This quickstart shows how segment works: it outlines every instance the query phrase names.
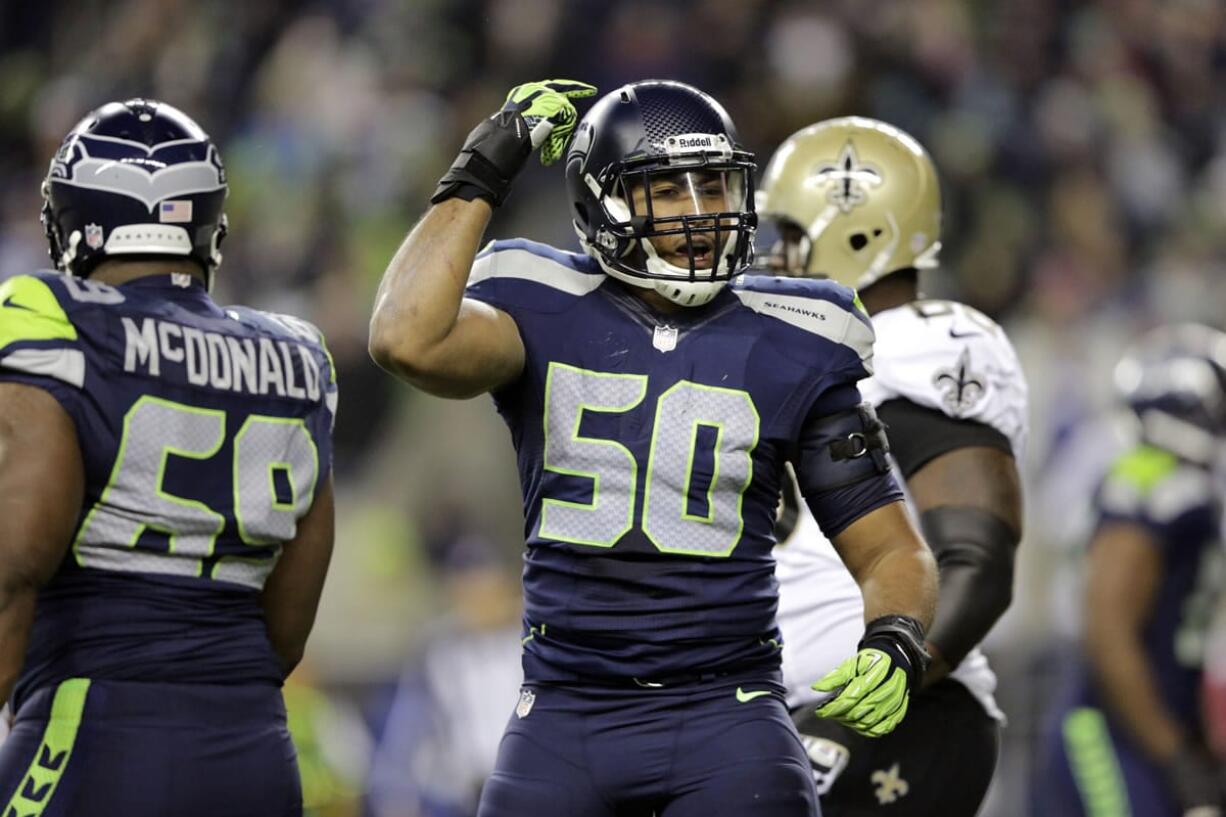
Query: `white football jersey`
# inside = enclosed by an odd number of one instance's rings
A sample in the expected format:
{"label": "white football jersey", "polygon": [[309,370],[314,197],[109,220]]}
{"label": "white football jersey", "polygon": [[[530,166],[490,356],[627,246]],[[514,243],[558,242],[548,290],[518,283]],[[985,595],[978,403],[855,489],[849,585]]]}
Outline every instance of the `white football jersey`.
{"label": "white football jersey", "polygon": [[[1016,355],[1003,330],[987,316],[963,304],[947,301],[918,301],[873,315],[872,321],[876,334],[874,375],[858,384],[865,400],[876,406],[900,398],[958,419],[969,419],[995,428],[1009,439],[1016,459],[1022,458],[1027,426],[1027,386]],[[791,707],[809,704],[823,697],[809,686],[854,653],[864,630],[863,605],[860,589],[799,498],[800,514],[794,532],[775,549],[780,595],[778,618],[783,637],[783,670]],[[992,717],[1004,719],[993,698],[997,678],[977,647],[959,665],[950,676],[966,686]]]}

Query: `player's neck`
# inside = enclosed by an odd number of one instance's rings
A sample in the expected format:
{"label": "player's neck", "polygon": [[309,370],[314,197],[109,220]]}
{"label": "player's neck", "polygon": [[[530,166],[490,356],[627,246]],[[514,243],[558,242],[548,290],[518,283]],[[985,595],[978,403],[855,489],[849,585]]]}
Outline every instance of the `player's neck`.
{"label": "player's neck", "polygon": [[890,275],[859,291],[860,299],[869,315],[873,315],[912,302],[918,298],[917,286],[913,275]]}
{"label": "player's neck", "polygon": [[154,275],[166,275],[174,273],[182,273],[191,275],[203,283],[206,279],[203,270],[196,262],[186,259],[156,259],[144,260],[114,259],[101,262],[90,276],[92,280],[113,286],[118,286],[136,279]]}

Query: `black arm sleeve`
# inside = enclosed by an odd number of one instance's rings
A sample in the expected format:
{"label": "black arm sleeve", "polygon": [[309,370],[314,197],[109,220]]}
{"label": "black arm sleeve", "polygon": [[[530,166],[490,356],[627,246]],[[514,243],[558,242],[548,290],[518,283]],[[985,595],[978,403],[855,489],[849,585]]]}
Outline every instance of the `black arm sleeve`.
{"label": "black arm sleeve", "polygon": [[927,637],[952,669],[980,642],[1011,603],[1015,552],[1019,535],[996,515],[982,509],[962,506],[941,506],[924,512],[921,516],[921,525],[925,538],[934,554],[939,568],[940,596],[937,612]]}
{"label": "black arm sleeve", "polygon": [[904,477],[909,478],[928,462],[945,453],[964,447],[991,447],[1012,455],[1012,447],[1007,437],[995,428],[976,421],[952,418],[937,410],[920,406],[908,400],[900,398],[884,402],[877,409],[878,414],[889,430],[890,449]]}
{"label": "black arm sleeve", "polygon": [[810,416],[802,430],[799,448],[794,460],[798,485],[815,519],[826,536],[831,539],[860,517],[881,506],[902,499],[903,494],[891,474],[886,454],[889,450],[882,425],[868,403],[854,408],[823,416]]}

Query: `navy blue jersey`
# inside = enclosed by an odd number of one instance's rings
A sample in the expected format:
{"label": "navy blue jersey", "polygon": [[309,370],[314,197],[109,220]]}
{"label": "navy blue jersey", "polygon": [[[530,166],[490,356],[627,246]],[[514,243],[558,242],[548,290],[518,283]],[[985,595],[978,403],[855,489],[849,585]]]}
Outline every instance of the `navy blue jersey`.
{"label": "navy blue jersey", "polygon": [[[1210,471],[1181,461],[1168,452],[1142,446],[1119,457],[1101,484],[1095,500],[1100,523],[1128,523],[1145,528],[1162,554],[1162,578],[1143,636],[1146,655],[1162,698],[1172,712],[1190,726],[1200,723],[1198,699],[1206,631],[1216,607],[1216,595],[1223,579],[1220,534],[1221,507]],[[1082,702],[1096,707],[1104,703],[1090,680],[1086,680]]]}
{"label": "navy blue jersey", "polygon": [[75,423],[85,470],[85,496],[76,536],[58,572],[39,594],[35,622],[17,697],[69,677],[199,683],[280,682],[280,673],[263,624],[258,593],[331,466],[330,432],[336,393],[330,360],[318,331],[303,321],[240,307],[221,309],[193,277],[182,274],[147,277],[116,287],[53,273],[13,277],[0,286],[0,379],[37,385],[55,396]]}
{"label": "navy blue jersey", "polygon": [[[867,375],[873,334],[851,290],[828,281],[747,277],[704,306],[665,317],[656,315],[589,258],[518,240],[495,242],[477,257],[466,294],[503,310],[515,319],[526,350],[525,370],[517,380],[493,394],[516,448],[525,507],[525,677],[538,681],[596,678],[658,679],[749,666],[777,667],[779,646],[775,618],[777,591],[771,552],[782,465],[796,456],[801,427],[814,412],[845,410],[860,401],[854,383]],[[838,519],[819,519],[832,535],[882,500],[874,494],[861,507],[841,508]]]}

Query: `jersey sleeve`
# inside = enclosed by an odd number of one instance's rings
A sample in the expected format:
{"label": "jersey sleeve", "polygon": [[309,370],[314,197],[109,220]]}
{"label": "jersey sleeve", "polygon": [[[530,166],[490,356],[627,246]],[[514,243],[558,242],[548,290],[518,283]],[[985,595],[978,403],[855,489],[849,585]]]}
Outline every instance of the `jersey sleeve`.
{"label": "jersey sleeve", "polygon": [[80,416],[81,404],[85,399],[86,357],[78,330],[61,301],[53,282],[40,275],[18,275],[0,283],[0,380],[24,383],[42,388],[52,394],[74,418]]}
{"label": "jersey sleeve", "polygon": [[319,475],[323,477],[331,472],[333,461],[332,435],[339,403],[339,391],[334,360],[328,347],[323,332],[311,322],[294,316],[278,315],[278,320],[288,326],[299,339],[308,343],[318,363],[320,384],[320,400],[307,419],[317,450]]}
{"label": "jersey sleeve", "polygon": [[486,303],[515,317],[525,312],[560,312],[572,305],[575,299],[593,291],[604,283],[606,276],[588,257],[561,251],[547,245],[522,239],[490,242],[477,256],[471,269],[465,293],[466,297]]}
{"label": "jersey sleeve", "polygon": [[877,331],[876,365],[872,377],[861,385],[867,400],[878,406],[900,399],[956,420],[981,423],[1007,437],[1016,459],[1022,456],[1027,428],[1028,388],[1016,354],[1003,330],[983,314],[963,304],[947,301],[918,301],[873,316]]}
{"label": "jersey sleeve", "polygon": [[318,346],[323,358],[321,369],[322,403],[317,411],[318,417],[315,423],[317,427],[315,435],[319,461],[319,469],[321,476],[331,473],[333,462],[333,448],[332,439],[339,402],[339,388],[334,360],[328,348],[323,332],[312,326],[316,330]]}
{"label": "jersey sleeve", "polygon": [[1206,519],[1216,519],[1218,512],[1213,476],[1206,470],[1182,462],[1171,453],[1146,446],[1141,446],[1119,457],[1104,478],[1095,497],[1095,503],[1100,525],[1112,522],[1120,522],[1142,526],[1156,533],[1155,540],[1167,546],[1179,546],[1186,537],[1165,534],[1193,515],[1204,515]]}
{"label": "jersey sleeve", "polygon": [[275,336],[291,338],[306,349],[318,374],[318,399],[315,398],[312,385],[312,398],[316,402],[304,419],[309,428],[318,459],[318,471],[321,476],[330,473],[333,463],[332,435],[339,403],[339,391],[335,364],[322,331],[311,322],[297,316],[260,310],[242,306],[229,306],[227,312],[251,326]]}
{"label": "jersey sleeve", "polygon": [[995,428],[977,421],[957,419],[937,410],[920,406],[904,398],[895,398],[877,406],[879,416],[888,427],[891,451],[902,474],[908,479],[930,461],[946,453],[968,447],[983,447],[992,448],[1010,456],[1014,454],[1012,443],[1005,435]]}
{"label": "jersey sleeve", "polygon": [[854,290],[828,280],[798,279],[751,275],[737,280],[730,289],[741,304],[758,315],[760,326],[756,328],[758,356],[753,365],[764,370],[778,371],[786,366],[795,371],[785,379],[796,384],[780,413],[781,424],[794,436],[809,417],[834,412],[828,406],[839,402],[842,395],[856,392],[856,384],[871,374],[874,355],[874,329]]}

